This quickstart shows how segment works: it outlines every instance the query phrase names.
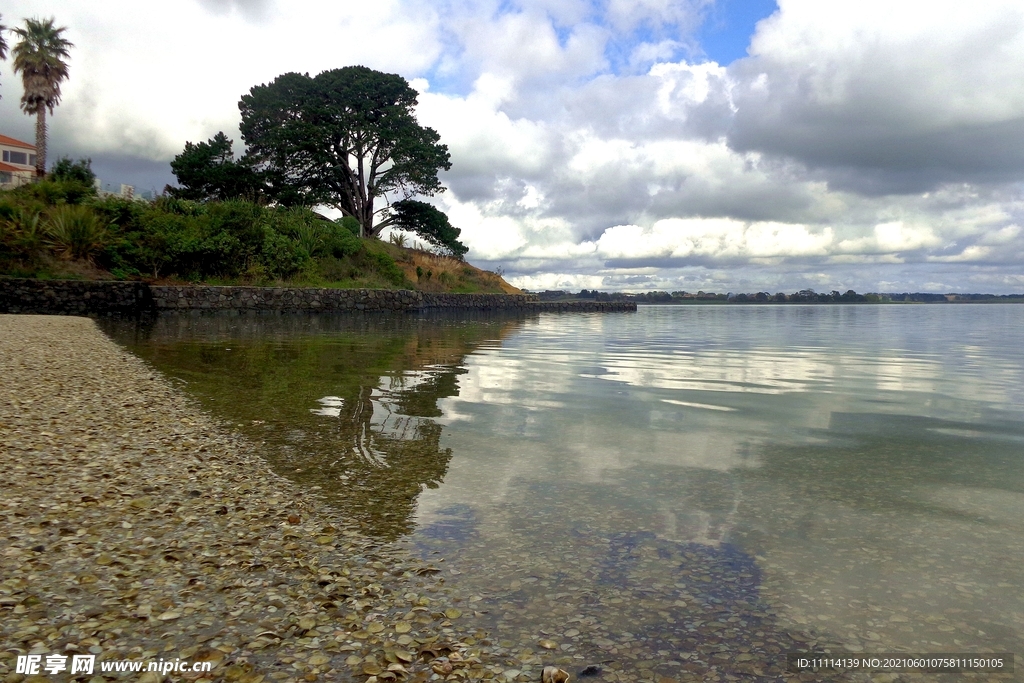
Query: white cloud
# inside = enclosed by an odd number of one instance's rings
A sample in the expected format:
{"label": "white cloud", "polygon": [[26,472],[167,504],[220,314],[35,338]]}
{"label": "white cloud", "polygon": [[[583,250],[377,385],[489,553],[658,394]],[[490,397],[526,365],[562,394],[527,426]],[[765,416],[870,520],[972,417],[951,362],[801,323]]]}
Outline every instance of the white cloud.
{"label": "white cloud", "polygon": [[1024,85],[1017,75],[1024,60],[1024,7],[1019,2],[989,0],[973,3],[939,0],[924,10],[919,3],[881,0],[824,3],[805,0],[781,0],[779,12],[760,23],[750,46],[751,58],[738,62],[731,71],[738,84],[733,91],[738,111],[731,138],[737,146],[787,155],[831,172],[832,180],[873,192],[926,188],[948,180],[1018,176],[1024,168],[1024,159],[1006,148],[1024,143]]}
{"label": "white cloud", "polygon": [[540,273],[542,274],[520,276],[508,278],[514,286],[533,291],[555,290],[576,291],[584,289],[598,289],[605,286],[604,277],[574,273]]}
{"label": "white cloud", "polygon": [[[370,5],[329,3],[318,0],[297,0],[284,5],[265,3],[241,3],[266,20],[250,21],[239,17],[228,2],[150,3],[144,9],[129,0],[111,0],[101,7],[86,3],[62,5],[57,14],[58,25],[66,25],[72,42],[71,75],[64,89],[64,100],[53,118],[54,152],[67,147],[85,155],[113,149],[138,156],[164,160],[181,151],[186,140],[205,140],[221,129],[237,139],[238,98],[252,87],[289,70],[314,72],[351,63],[363,63],[387,71],[415,72],[429,67],[441,50],[435,30],[437,18],[429,8],[411,12],[398,0],[383,0]],[[16,17],[54,15],[52,6],[32,0],[16,0],[4,6],[5,23],[14,23]],[[19,116],[11,77],[4,77],[4,98],[0,103],[4,121]],[[402,44],[403,50],[379,50],[382,44]]]}
{"label": "white cloud", "polygon": [[699,23],[702,8],[712,4],[714,0],[608,0],[606,14],[609,23],[619,31],[629,31],[641,26],[658,27],[669,25],[685,29],[695,28]]}
{"label": "white cloud", "polygon": [[833,241],[833,231],[828,227],[815,234],[805,226],[776,223],[746,223],[731,219],[666,219],[657,222],[648,230],[635,225],[617,226],[606,230],[597,243],[598,253],[605,258],[633,259],[659,257],[679,259],[694,256],[702,256],[714,259],[729,259],[826,255]]}

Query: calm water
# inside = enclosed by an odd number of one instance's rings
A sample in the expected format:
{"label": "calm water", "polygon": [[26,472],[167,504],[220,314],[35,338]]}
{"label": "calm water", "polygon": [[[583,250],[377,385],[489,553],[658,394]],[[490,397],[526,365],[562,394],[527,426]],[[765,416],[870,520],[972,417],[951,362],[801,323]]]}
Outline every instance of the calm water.
{"label": "calm water", "polygon": [[111,328],[113,334],[200,399],[207,408],[264,444],[266,458],[279,473],[320,492],[337,510],[383,541],[403,543],[430,560],[466,598],[477,619],[510,647],[529,652],[541,637],[556,641],[565,666],[602,665],[605,677],[774,677],[780,652],[821,648],[874,652],[1024,652],[1024,362],[1021,352],[1024,306],[886,306],[641,307],[636,314],[572,314],[495,318],[163,318],[144,329]]}

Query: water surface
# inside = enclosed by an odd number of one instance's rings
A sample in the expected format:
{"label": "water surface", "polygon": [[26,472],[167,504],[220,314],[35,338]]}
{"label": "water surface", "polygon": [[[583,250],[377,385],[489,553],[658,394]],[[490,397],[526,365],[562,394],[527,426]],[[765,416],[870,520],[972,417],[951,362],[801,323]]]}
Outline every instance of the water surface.
{"label": "water surface", "polygon": [[[113,332],[207,406],[264,444],[266,458],[278,472],[312,489],[384,542],[402,542],[431,561],[466,599],[467,610],[509,647],[523,651],[528,666],[555,658],[571,668],[600,663],[603,679],[775,678],[781,652],[821,648],[874,652],[1024,652],[1024,369],[1019,346],[1024,306],[938,305],[934,306],[773,306],[641,307],[636,314],[555,314],[532,317],[170,317],[143,329]],[[540,638],[559,643],[554,654],[537,647]]]}

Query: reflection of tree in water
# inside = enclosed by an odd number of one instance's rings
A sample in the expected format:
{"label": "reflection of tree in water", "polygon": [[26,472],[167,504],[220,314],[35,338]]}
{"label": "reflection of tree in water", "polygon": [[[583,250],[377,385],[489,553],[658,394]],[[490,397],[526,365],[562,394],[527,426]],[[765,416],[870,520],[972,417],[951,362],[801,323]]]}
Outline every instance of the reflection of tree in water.
{"label": "reflection of tree in water", "polygon": [[423,487],[437,488],[446,474],[451,451],[440,447],[441,426],[431,419],[441,415],[438,399],[456,395],[464,358],[482,344],[502,339],[521,325],[521,318],[498,315],[416,317],[415,316],[345,316],[161,317],[145,326],[105,323],[107,331],[166,374],[184,381],[183,387],[218,417],[226,419],[266,446],[263,454],[276,471],[320,495],[372,535],[390,540],[410,531],[417,497]]}
{"label": "reflection of tree in water", "polygon": [[[368,534],[390,538],[412,531],[412,518],[417,497],[423,486],[437,489],[447,472],[452,450],[440,448],[441,426],[429,419],[441,414],[437,406],[437,399],[458,394],[457,376],[463,372],[459,367],[436,367],[427,372],[413,373],[413,377],[401,376],[384,377],[378,386],[359,385],[346,396],[330,397],[339,399],[331,411],[315,410],[329,426],[330,438],[319,441],[334,458],[322,463],[315,475],[319,481],[336,483],[323,485],[331,503],[362,524]],[[319,453],[320,449],[303,448],[302,459]]]}

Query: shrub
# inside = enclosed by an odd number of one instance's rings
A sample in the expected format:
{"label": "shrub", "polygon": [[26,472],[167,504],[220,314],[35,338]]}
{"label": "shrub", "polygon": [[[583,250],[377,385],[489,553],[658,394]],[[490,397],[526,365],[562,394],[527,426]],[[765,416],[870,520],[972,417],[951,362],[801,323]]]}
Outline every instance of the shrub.
{"label": "shrub", "polygon": [[0,244],[4,245],[6,251],[20,255],[29,255],[41,249],[43,245],[42,221],[39,213],[7,202],[1,202],[0,207]]}
{"label": "shrub", "polygon": [[271,229],[267,229],[261,251],[261,261],[266,270],[267,274],[273,277],[284,278],[290,277],[303,268],[310,258],[309,253],[303,245],[290,239],[284,235]]}
{"label": "shrub", "polygon": [[347,230],[351,235],[358,237],[360,234],[360,225],[358,220],[352,216],[345,216],[338,221],[338,224]]}
{"label": "shrub", "polygon": [[38,273],[40,267],[67,269],[44,257],[48,252],[64,259],[84,259],[120,278],[173,276],[191,281],[246,279],[261,282],[279,278],[376,286],[412,286],[394,258],[407,258],[407,253],[379,240],[357,238],[359,224],[352,217],[331,222],[306,207],[268,207],[242,200],[201,202],[166,196],[149,203],[111,196],[101,198],[88,194],[76,174],[84,164],[61,160],[47,180],[0,194],[0,272]]}
{"label": "shrub", "polygon": [[93,200],[90,205],[96,213],[105,221],[116,226],[122,231],[138,230],[142,227],[143,218],[150,206],[143,203],[120,197],[109,196],[102,199]]}
{"label": "shrub", "polygon": [[361,250],[362,244],[358,236],[343,226],[335,224],[330,224],[327,246],[328,253],[336,258],[341,258],[354,255]]}
{"label": "shrub", "polygon": [[326,230],[316,224],[304,222],[298,225],[294,239],[299,248],[303,249],[309,256],[319,256],[324,254],[328,236]]}
{"label": "shrub", "polygon": [[91,159],[80,159],[77,161],[72,161],[68,156],[63,156],[55,162],[48,177],[53,180],[60,181],[71,181],[90,188],[94,188],[96,177],[95,173],[91,170]]}
{"label": "shrub", "polygon": [[356,270],[352,263],[347,259],[341,259],[331,256],[320,259],[318,271],[320,276],[325,280],[331,282],[335,282],[351,278],[355,276]]}
{"label": "shrub", "polygon": [[11,195],[28,202],[37,204],[41,208],[62,204],[79,204],[95,196],[95,188],[90,184],[84,184],[75,180],[58,180],[48,177],[48,178],[20,186],[11,191]]}
{"label": "shrub", "polygon": [[365,244],[359,254],[360,260],[372,271],[379,275],[384,281],[397,286],[403,286],[407,284],[404,273],[398,266],[392,257],[384,251],[377,251],[383,248],[382,244],[371,247]]}
{"label": "shrub", "polygon": [[93,256],[103,248],[108,237],[107,226],[102,220],[90,207],[65,205],[55,207],[49,214],[43,228],[46,236],[46,243],[65,259],[75,259],[92,260]]}

